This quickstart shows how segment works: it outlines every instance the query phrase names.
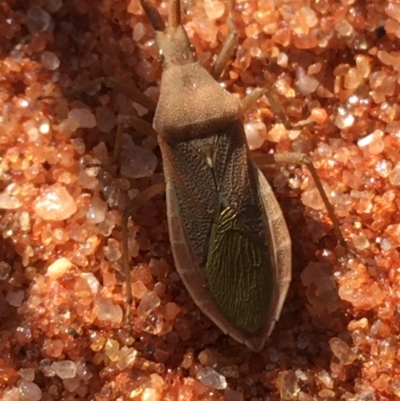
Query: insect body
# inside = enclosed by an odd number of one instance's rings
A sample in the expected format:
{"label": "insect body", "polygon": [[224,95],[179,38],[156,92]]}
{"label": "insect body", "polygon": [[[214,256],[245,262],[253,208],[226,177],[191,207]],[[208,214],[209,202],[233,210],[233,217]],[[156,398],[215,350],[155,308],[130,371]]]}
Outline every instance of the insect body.
{"label": "insect body", "polygon": [[154,5],[147,0],[140,1],[156,31],[156,38],[163,66],[159,100],[153,123],[162,153],[166,186],[168,222],[172,250],[177,269],[188,291],[197,305],[222,331],[255,351],[260,351],[279,317],[291,278],[291,243],[284,218],[269,184],[251,158],[244,133],[242,104],[235,97],[220,86],[209,72],[197,62],[187,35],[180,21],[179,0],[170,0],[169,23],[167,28]]}

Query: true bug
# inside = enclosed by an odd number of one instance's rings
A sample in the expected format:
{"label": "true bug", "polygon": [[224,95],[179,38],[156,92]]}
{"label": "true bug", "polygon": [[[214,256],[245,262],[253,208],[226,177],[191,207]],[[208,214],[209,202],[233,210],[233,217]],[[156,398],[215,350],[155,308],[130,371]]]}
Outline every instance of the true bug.
{"label": "true bug", "polygon": [[[167,28],[156,7],[147,0],[140,1],[156,32],[156,39],[163,68],[159,99],[153,123],[161,150],[166,184],[167,212],[171,245],[176,267],[188,291],[198,306],[222,331],[255,351],[260,351],[280,314],[291,277],[291,243],[284,218],[269,184],[251,158],[244,133],[242,106],[239,101],[216,82],[213,76],[197,62],[186,32],[180,22],[180,0],[169,0],[169,23]],[[212,74],[219,75],[226,57],[219,58]],[[232,31],[231,38],[221,54],[229,54],[236,31]]]}
{"label": "true bug", "polygon": [[[284,217],[270,186],[250,155],[244,132],[243,110],[265,91],[257,90],[242,102],[220,86],[215,79],[219,77],[236,44],[236,30],[230,17],[228,23],[232,31],[210,73],[198,63],[186,32],[181,23],[180,0],[169,0],[168,27],[154,5],[148,0],[139,0],[156,32],[156,40],[163,69],[159,99],[153,122],[162,155],[166,185],[167,214],[172,252],[177,270],[188,291],[199,308],[225,333],[257,352],[261,350],[280,315],[291,279],[291,242]],[[348,248],[339,228],[338,222],[313,165],[304,154],[293,153],[272,155],[272,161],[280,163],[307,163],[330,216],[340,242]],[[132,209],[137,209],[146,198],[153,196],[155,188],[150,188]],[[125,265],[128,270],[127,251],[125,253]],[[129,214],[130,210],[125,215],[125,223]]]}
{"label": "true bug", "polygon": [[[160,95],[153,122],[162,155],[166,185],[155,185],[142,192],[125,211],[122,224],[123,236],[123,262],[127,285],[127,317],[129,318],[132,295],[130,281],[127,222],[130,216],[150,198],[165,188],[171,248],[178,273],[197,306],[225,333],[256,352],[261,350],[280,315],[291,279],[291,241],[281,209],[268,182],[251,157],[244,133],[243,112],[262,94],[269,94],[263,89],[256,90],[241,102],[218,84],[217,79],[236,46],[236,29],[229,17],[230,35],[210,73],[198,63],[186,32],[181,23],[180,0],[169,0],[169,22],[167,27],[155,6],[148,0],[139,0],[156,32],[156,40],[163,69],[160,88]],[[338,240],[349,250],[341,233],[338,222],[313,165],[304,154],[288,153],[264,156],[264,163],[306,163],[333,223]],[[124,88],[114,79],[102,78],[89,84],[103,82],[134,97],[136,101],[153,110],[153,104],[135,89]],[[136,118],[124,120],[140,130],[149,130]],[[113,160],[117,159],[120,147],[117,140]],[[285,124],[284,114],[274,110]],[[83,91],[82,87],[69,95]]]}

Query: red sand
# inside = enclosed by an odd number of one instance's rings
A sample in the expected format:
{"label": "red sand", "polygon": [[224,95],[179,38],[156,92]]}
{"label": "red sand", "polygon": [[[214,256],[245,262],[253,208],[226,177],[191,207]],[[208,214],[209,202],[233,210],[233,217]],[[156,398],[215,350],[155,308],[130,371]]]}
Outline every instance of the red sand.
{"label": "red sand", "polygon": [[[238,53],[221,78],[228,90],[242,98],[250,88],[270,85],[284,113],[293,124],[312,118],[314,123],[302,131],[287,132],[263,99],[245,117],[252,147],[262,152],[299,151],[309,153],[327,190],[347,240],[367,262],[366,266],[339,246],[306,167],[288,166],[266,169],[287,219],[293,242],[293,279],[283,314],[264,350],[257,355],[222,334],[193,304],[174,269],[168,237],[163,195],[145,204],[129,227],[134,302],[133,313],[134,335],[124,330],[125,286],[121,272],[121,212],[137,193],[163,179],[159,152],[154,139],[141,135],[124,136],[124,148],[118,164],[106,169],[85,167],[89,162],[111,162],[118,114],[146,115],[146,110],[132,103],[124,96],[101,85],[71,99],[61,95],[66,89],[103,76],[113,76],[157,99],[160,73],[153,32],[137,0],[69,1],[45,0],[34,2],[0,1],[0,206],[1,210],[0,313],[0,400],[5,401],[70,400],[183,400],[301,400],[393,400],[400,396],[399,347],[399,273],[400,219],[398,198],[400,174],[399,74],[400,5],[394,2],[237,0],[234,18],[240,32]],[[185,26],[196,48],[200,63],[209,68],[227,32],[225,2],[214,0],[183,1]],[[206,375],[226,390],[217,390],[200,382]],[[57,94],[57,99],[38,100],[39,96]],[[166,17],[168,4],[156,2]]]}

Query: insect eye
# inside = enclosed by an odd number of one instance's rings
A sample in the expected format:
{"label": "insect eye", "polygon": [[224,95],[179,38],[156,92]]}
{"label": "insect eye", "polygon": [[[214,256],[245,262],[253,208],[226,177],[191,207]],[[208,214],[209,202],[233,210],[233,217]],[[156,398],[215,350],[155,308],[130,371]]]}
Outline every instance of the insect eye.
{"label": "insect eye", "polygon": [[162,52],[163,51],[160,51],[158,57],[157,62],[161,65],[163,65],[164,64],[164,60],[165,58]]}

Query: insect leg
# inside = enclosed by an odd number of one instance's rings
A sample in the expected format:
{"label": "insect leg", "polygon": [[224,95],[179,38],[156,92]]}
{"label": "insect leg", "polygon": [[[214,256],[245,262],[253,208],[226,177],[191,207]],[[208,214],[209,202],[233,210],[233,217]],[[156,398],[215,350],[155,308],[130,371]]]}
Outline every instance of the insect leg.
{"label": "insect leg", "polygon": [[112,160],[112,164],[117,163],[121,152],[122,139],[122,135],[124,127],[128,126],[134,128],[137,132],[145,134],[157,138],[157,134],[154,130],[151,123],[139,117],[131,115],[124,115],[120,114],[122,115],[118,115],[118,120],[117,129]]}
{"label": "insect leg", "polygon": [[[151,1],[147,0],[140,0],[140,3],[145,12],[149,19],[151,24],[156,31],[164,31],[166,28],[165,23],[162,17],[156,7]],[[171,0],[170,1],[170,11],[173,6],[173,5]],[[168,14],[171,15],[171,13]]]}
{"label": "insect leg", "polygon": [[125,322],[129,328],[131,327],[130,320],[132,301],[133,303],[132,290],[130,276],[129,256],[128,235],[128,224],[129,218],[133,215],[146,203],[155,196],[165,191],[165,182],[155,184],[147,188],[143,191],[135,198],[131,202],[128,207],[124,211],[121,222],[123,246],[122,255],[123,259],[122,263],[123,271],[125,277],[126,289],[126,295],[127,307],[125,313]]}
{"label": "insect leg", "polygon": [[[135,214],[142,206],[155,196],[165,191],[165,183],[163,182],[152,185],[147,188],[131,201],[124,211],[121,222],[122,236],[122,269],[125,277],[126,289],[126,297],[127,307],[125,313],[125,324],[131,329],[131,324],[130,320],[132,301],[132,290],[130,276],[129,254],[128,237],[128,226],[129,218]],[[121,149],[123,128],[128,125],[132,127],[137,131],[157,138],[157,135],[150,123],[143,119],[130,115],[119,115],[118,118],[117,132],[113,156],[113,163],[118,161]]]}
{"label": "insect leg", "polygon": [[348,243],[345,239],[340,228],[339,221],[324,189],[322,183],[312,162],[306,154],[293,152],[294,153],[278,153],[270,155],[263,155],[255,156],[254,159],[258,165],[263,164],[302,164],[306,165],[310,172],[329,216],[332,222],[335,234],[341,246],[342,246],[363,263],[366,264],[366,262],[357,252],[357,251],[350,247]]}
{"label": "insect leg", "polygon": [[175,28],[181,25],[181,13],[180,0],[169,0],[169,5],[168,24],[169,26]]}
{"label": "insect leg", "polygon": [[[154,112],[157,104],[150,98],[142,93],[133,83],[125,84],[112,77],[101,77],[86,84],[86,85],[75,88],[65,94],[68,97],[76,96],[86,90],[96,85],[103,84],[119,93],[123,94],[128,98],[146,108],[150,111]],[[121,151],[121,139],[123,128],[124,126],[128,125],[140,132],[144,132],[151,135],[156,135],[152,127],[152,125],[143,119],[135,116],[119,115],[118,118],[117,131],[112,160],[113,164],[117,162]]]}
{"label": "insect leg", "polygon": [[99,78],[100,82],[104,82],[105,85],[111,89],[115,90],[116,92],[124,94],[128,98],[146,108],[153,113],[156,109],[156,102],[147,96],[138,88],[132,82],[126,83],[120,81],[113,77],[107,76]]}
{"label": "insect leg", "polygon": [[111,89],[115,90],[116,92],[124,94],[128,98],[146,108],[150,111],[154,112],[156,108],[156,103],[150,98],[141,92],[141,90],[135,86],[132,82],[124,83],[113,77],[105,76],[106,77],[101,77],[80,85],[78,85],[67,90],[60,95],[50,95],[40,96],[37,100],[50,99],[56,99],[62,96],[68,98],[73,98],[79,95],[89,89],[93,88],[98,85],[104,85]]}
{"label": "insect leg", "polygon": [[211,73],[214,79],[218,80],[222,72],[225,67],[227,62],[232,56],[237,46],[238,42],[238,31],[234,23],[233,18],[234,0],[228,0],[229,13],[227,23],[229,30],[229,34],[221,50],[216,59],[212,68]]}
{"label": "insect leg", "polygon": [[[156,108],[156,102],[144,94],[132,83],[123,83],[117,79],[109,76],[104,77],[100,77],[85,84],[79,85],[64,92],[63,97],[72,98],[77,96],[83,92],[98,85],[104,85],[124,95],[128,98],[146,108],[153,113]],[[136,129],[137,131],[156,136],[156,134],[152,127],[152,125],[143,119],[135,116],[119,115],[118,117],[117,132],[112,160],[111,164],[115,164],[118,160],[121,149],[121,138],[123,127],[127,125]],[[61,96],[52,95],[50,96],[43,96],[38,99],[55,99]]]}
{"label": "insect leg", "polygon": [[[132,290],[130,276],[129,256],[128,235],[128,226],[129,218],[135,214],[142,206],[155,196],[165,191],[165,182],[161,183],[155,184],[147,188],[131,201],[124,211],[121,222],[122,236],[122,269],[125,277],[126,289],[126,297],[127,307],[125,313],[125,323],[129,328],[131,327],[130,320],[132,300]],[[118,118],[117,134],[115,144],[113,156],[113,161],[117,162],[120,154],[121,146],[121,141],[123,129],[126,125],[133,127],[136,131],[145,133],[152,136],[156,137],[157,135],[150,123],[138,117],[127,115],[120,115]]]}
{"label": "insect leg", "polygon": [[245,111],[254,105],[262,96],[266,96],[271,107],[274,113],[280,120],[287,130],[300,130],[312,124],[312,122],[310,123],[296,125],[292,125],[286,116],[283,112],[279,104],[275,98],[272,89],[268,87],[258,88],[255,89],[241,101],[242,107],[244,111]]}

